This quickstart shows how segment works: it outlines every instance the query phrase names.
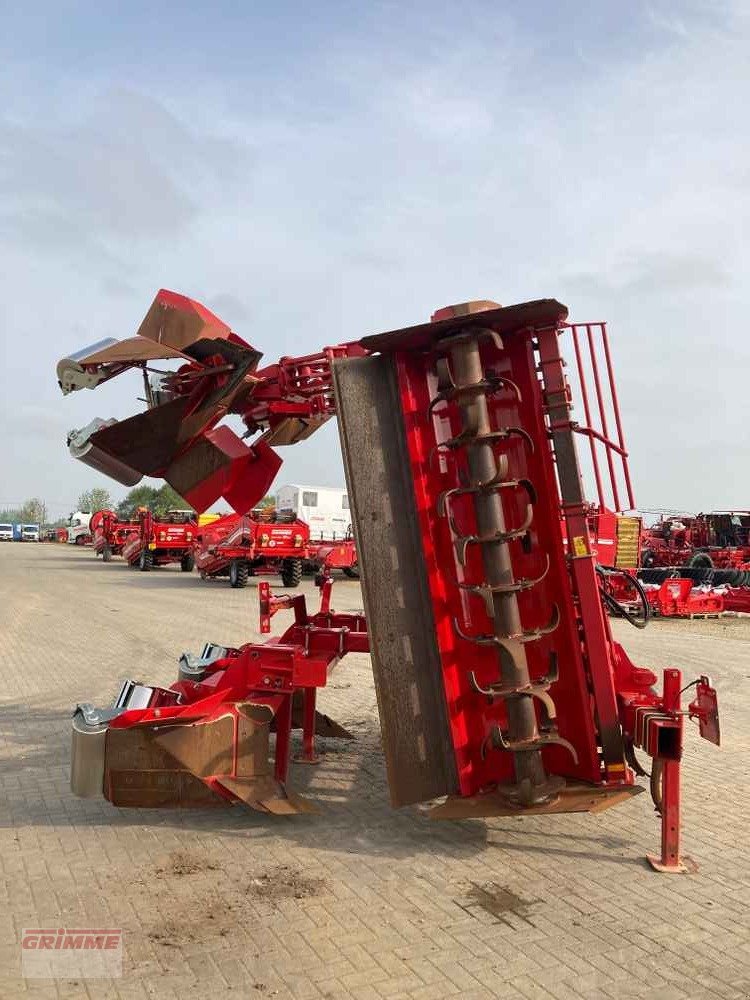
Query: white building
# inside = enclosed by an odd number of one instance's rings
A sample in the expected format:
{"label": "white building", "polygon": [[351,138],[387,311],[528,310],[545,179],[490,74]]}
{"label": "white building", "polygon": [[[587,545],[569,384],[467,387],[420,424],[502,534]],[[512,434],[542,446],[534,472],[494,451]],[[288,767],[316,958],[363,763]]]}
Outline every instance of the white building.
{"label": "white building", "polygon": [[276,495],[277,510],[292,510],[298,518],[309,524],[312,540],[345,538],[351,531],[351,518],[347,489],[293,484],[289,484],[280,487]]}

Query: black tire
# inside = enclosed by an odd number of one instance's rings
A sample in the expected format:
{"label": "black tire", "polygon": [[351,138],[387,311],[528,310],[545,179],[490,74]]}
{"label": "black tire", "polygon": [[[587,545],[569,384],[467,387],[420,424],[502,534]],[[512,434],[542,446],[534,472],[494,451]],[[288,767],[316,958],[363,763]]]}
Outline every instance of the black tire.
{"label": "black tire", "polygon": [[195,565],[194,556],[192,552],[187,552],[182,558],[180,563],[181,571],[184,572],[192,572]]}
{"label": "black tire", "polygon": [[153,558],[151,553],[147,548],[143,548],[140,553],[138,563],[139,571],[146,572],[151,570],[153,565]]}
{"label": "black tire", "polygon": [[84,536],[82,535],[78,535],[75,540],[75,545],[78,546],[83,546],[84,544]]}
{"label": "black tire", "polygon": [[289,588],[294,588],[298,586],[302,577],[302,560],[298,558],[285,558],[282,562],[281,575],[283,586]]}
{"label": "black tire", "polygon": [[236,588],[243,588],[247,586],[249,575],[249,570],[247,562],[240,560],[233,560],[230,565],[229,572],[229,578],[231,587]]}
{"label": "black tire", "polygon": [[108,562],[112,560],[112,551],[109,545],[105,544],[102,550],[102,556],[103,562]]}
{"label": "black tire", "polygon": [[656,558],[654,551],[647,548],[641,553],[641,566],[648,569],[654,567]]}
{"label": "black tire", "polygon": [[689,564],[690,567],[709,569],[713,569],[713,563],[707,552],[695,552],[691,558]]}
{"label": "black tire", "polygon": [[360,579],[360,573],[358,564],[355,563],[352,567],[344,567],[343,571],[346,576],[351,579]]}

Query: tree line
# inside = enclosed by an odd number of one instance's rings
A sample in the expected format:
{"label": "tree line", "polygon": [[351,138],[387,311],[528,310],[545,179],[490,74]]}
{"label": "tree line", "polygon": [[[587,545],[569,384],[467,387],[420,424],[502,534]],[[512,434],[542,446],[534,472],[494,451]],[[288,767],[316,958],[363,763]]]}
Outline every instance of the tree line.
{"label": "tree line", "polygon": [[[144,485],[135,487],[128,492],[124,499],[115,505],[110,493],[106,488],[96,487],[83,491],[78,498],[77,510],[93,514],[99,510],[114,509],[120,521],[132,519],[138,507],[145,507],[158,516],[166,514],[169,510],[182,509],[189,509],[190,505],[167,483],[159,487]],[[35,523],[54,526],[65,525],[68,521],[67,516],[59,517],[52,522],[48,521],[47,504],[39,498],[31,498],[17,508],[7,508],[0,511],[0,523]],[[275,506],[275,499],[270,495],[263,498],[257,506],[265,508]]]}

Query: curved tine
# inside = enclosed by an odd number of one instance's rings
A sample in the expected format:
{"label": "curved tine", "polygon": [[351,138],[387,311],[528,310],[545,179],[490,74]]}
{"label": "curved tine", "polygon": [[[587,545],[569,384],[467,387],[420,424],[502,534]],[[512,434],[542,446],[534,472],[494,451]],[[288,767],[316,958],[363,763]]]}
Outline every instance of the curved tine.
{"label": "curved tine", "polygon": [[490,749],[495,749],[495,733],[500,731],[498,725],[493,725],[483,741],[480,748],[480,756],[482,760],[485,760]]}
{"label": "curved tine", "polygon": [[529,448],[530,452],[534,454],[534,443],[531,437],[523,428],[512,426],[489,432],[476,437],[479,442],[487,442],[492,443],[498,441],[504,441],[513,436],[517,436],[522,438]]}
{"label": "curved tine", "polygon": [[491,535],[479,536],[461,536],[456,533],[455,543],[457,551],[457,556],[461,565],[465,565],[466,550],[470,544],[506,543],[510,541],[523,536],[527,533],[529,521],[526,525],[519,528],[508,531],[499,531]]}
{"label": "curved tine", "polygon": [[[462,543],[464,550],[468,544],[483,544],[491,542],[506,542],[522,536],[526,534],[533,521],[534,514],[531,504],[527,504],[526,514],[523,522],[520,526],[504,531],[499,531],[489,535],[463,535],[459,530],[454,516],[449,513],[449,521],[451,528],[458,542]],[[447,491],[452,493],[457,491]]]}
{"label": "curved tine", "polygon": [[442,392],[455,384],[453,378],[448,358],[444,357],[439,357],[436,362],[436,368],[438,381],[437,384],[438,392]]}
{"label": "curved tine", "polygon": [[442,517],[446,516],[447,510],[447,504],[448,498],[462,491],[460,487],[454,487],[440,493],[437,499],[436,508],[438,516]]}
{"label": "curved tine", "polygon": [[522,402],[522,397],[520,389],[516,383],[508,377],[492,372],[487,372],[487,380],[497,384],[497,389],[492,390],[495,392],[502,388],[510,388],[512,391],[518,403]]}
{"label": "curved tine", "polygon": [[535,488],[533,484],[530,480],[524,478],[519,480],[518,479],[518,484],[524,488],[529,498],[529,502],[533,505],[536,505],[538,500],[538,496]]}
{"label": "curved tine", "polygon": [[469,397],[474,396],[484,395],[491,389],[491,385],[488,381],[484,380],[473,385],[459,386],[453,384],[438,393],[430,402],[428,408],[428,415],[432,414],[433,411],[440,403],[447,402],[465,395]]}
{"label": "curved tine", "polygon": [[550,556],[546,553],[546,564],[543,573],[535,579],[523,578],[510,584],[500,584],[493,587],[480,584],[469,584],[457,581],[457,586],[482,598],[489,615],[493,616],[492,593],[511,594],[532,588],[542,581],[546,576],[550,567]]}
{"label": "curved tine", "polygon": [[556,709],[553,700],[547,691],[536,685],[532,685],[526,690],[515,691],[511,690],[506,691],[483,687],[476,678],[474,671],[470,671],[468,676],[470,685],[473,691],[484,696],[493,701],[497,699],[505,699],[509,697],[521,697],[526,696],[536,698],[541,702],[547,722],[551,724],[552,720],[556,718]]}
{"label": "curved tine", "polygon": [[452,620],[454,630],[460,639],[480,645],[492,645],[499,641],[495,635],[487,634],[471,635],[463,630],[455,615]]}
{"label": "curved tine", "polygon": [[[444,447],[444,443],[439,443],[431,448],[428,456],[427,463],[428,468],[431,472],[434,469],[433,460],[436,454],[442,455],[442,457],[449,458],[456,463],[456,455],[448,450],[442,450]],[[459,479],[464,474],[459,469]]]}
{"label": "curved tine", "polygon": [[475,328],[472,332],[479,338],[485,337],[492,340],[495,346],[499,350],[503,350],[504,348],[503,342],[499,334],[494,330],[490,328]]}
{"label": "curved tine", "polygon": [[523,589],[528,589],[535,586],[544,580],[550,569],[550,559],[549,554],[545,552],[545,567],[541,575],[533,579],[527,578],[522,581],[525,585]]}
{"label": "curved tine", "polygon": [[500,454],[495,456],[497,465],[497,471],[495,475],[488,480],[484,481],[479,481],[474,486],[479,489],[488,489],[491,487],[501,485],[505,482],[509,471],[509,457],[505,454]]}
{"label": "curved tine", "polygon": [[551,650],[549,654],[550,666],[547,674],[538,682],[546,687],[548,687],[556,683],[559,679],[559,664],[557,654],[554,650]]}
{"label": "curved tine", "polygon": [[559,608],[557,604],[553,604],[552,615],[549,623],[545,626],[534,629],[527,630],[512,637],[523,643],[534,641],[555,631],[559,626],[561,619]]}
{"label": "curved tine", "polygon": [[530,435],[523,428],[515,427],[510,427],[505,429],[508,437],[513,435],[521,437],[527,445],[531,454],[534,454],[535,448],[534,443]]}
{"label": "curved tine", "polygon": [[552,722],[556,717],[556,708],[553,700],[546,690],[539,688],[533,692],[534,695],[541,703],[543,711],[546,716],[546,721],[552,724]]}
{"label": "curved tine", "polygon": [[468,675],[470,685],[473,691],[486,697],[491,700],[493,700],[495,696],[491,689],[487,689],[481,686],[477,680],[474,671],[470,671]]}
{"label": "curved tine", "polygon": [[577,765],[579,761],[578,755],[576,750],[572,743],[559,735],[558,733],[553,735],[545,735],[543,738],[546,743],[556,744],[561,746],[569,751],[575,764]]}
{"label": "curved tine", "polygon": [[568,750],[573,758],[574,763],[578,765],[578,756],[575,747],[567,740],[556,733],[542,733],[534,742],[534,746],[527,747],[523,746],[517,746],[512,743],[507,742],[502,731],[499,727],[493,727],[490,737],[494,748],[512,752],[516,750],[522,751],[525,749],[537,749],[544,745],[559,745]]}

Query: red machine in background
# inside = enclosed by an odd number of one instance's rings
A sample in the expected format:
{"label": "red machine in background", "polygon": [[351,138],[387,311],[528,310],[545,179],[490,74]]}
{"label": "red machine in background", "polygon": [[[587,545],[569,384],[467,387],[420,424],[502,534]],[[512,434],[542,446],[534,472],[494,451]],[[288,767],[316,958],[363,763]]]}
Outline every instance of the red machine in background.
{"label": "red machine in background", "polygon": [[90,530],[93,540],[93,546],[96,557],[101,555],[104,562],[111,561],[113,556],[122,554],[123,547],[128,537],[139,531],[139,521],[121,522],[112,510],[101,510],[92,515],[90,523]]}
{"label": "red machine in background", "polygon": [[128,534],[122,548],[122,555],[129,565],[146,572],[156,566],[162,566],[178,562],[183,572],[191,572],[194,566],[193,546],[198,529],[193,511],[170,511],[158,520],[148,509],[141,508],[137,512],[138,522],[135,530]]}
{"label": "red machine in background", "polygon": [[[640,545],[642,522],[640,517],[613,511],[606,507],[595,504],[586,504],[587,524],[592,546],[592,552],[600,564],[614,568],[635,571],[640,564]],[[565,521],[561,519],[564,543],[567,549],[567,539],[565,535]]]}
{"label": "red machine in background", "polygon": [[353,536],[338,540],[312,540],[308,542],[305,564],[305,568],[316,573],[321,573],[326,576],[332,574],[336,570],[341,570],[343,574],[351,579],[359,579],[359,567],[356,546]]}
{"label": "red machine in background", "polygon": [[643,529],[641,542],[642,550],[641,565],[645,568],[682,566],[706,569],[750,569],[750,511],[721,511],[707,513],[663,517],[653,526]]}
{"label": "red machine in background", "polygon": [[[662,817],[662,852],[652,863],[658,870],[687,871],[679,846],[680,765],[684,722],[680,671],[667,669],[660,692],[655,672],[633,664],[612,634],[603,607],[575,437],[589,441],[600,509],[634,509],[605,324],[568,325],[566,307],[551,298],[507,307],[484,301],[440,310],[432,321],[258,369],[259,354],[203,306],[174,293],[161,291],[134,339],[84,350],[60,362],[57,373],[63,392],[103,382],[122,371],[164,357],[183,359],[179,372],[166,376],[148,411],[117,423],[96,422],[75,435],[75,455],[131,485],[142,475],[160,475],[201,511],[222,496],[238,511],[248,510],[265,494],[280,464],[273,447],[300,441],[337,413],[367,616],[336,614],[330,607],[330,582],[323,583],[321,611],[310,616],[302,597],[281,598],[296,620],[279,638],[234,648],[208,646],[199,657],[184,655],[178,681],[167,690],[129,681],[111,709],[80,706],[74,719],[72,785],[81,794],[101,794],[117,805],[201,805],[240,801],[272,812],[297,812],[310,807],[286,787],[295,696],[302,697],[306,757],[313,759],[314,693],[343,654],[371,649],[391,801],[397,806],[440,799],[431,816],[453,818],[603,810],[640,792],[636,749],[653,758],[652,793]],[[706,738],[719,743],[716,694],[704,676],[687,711]],[[573,348],[585,420],[575,421],[563,357],[566,342]],[[219,420],[237,413],[258,436],[248,447]],[[277,603],[260,593],[264,628]],[[612,498],[608,504],[598,455],[603,452]],[[588,397],[587,373],[593,381],[597,414]],[[625,482],[625,505],[619,500],[620,478]]]}
{"label": "red machine in background", "polygon": [[298,585],[302,577],[303,560],[306,556],[309,533],[308,525],[292,516],[285,517],[283,512],[257,510],[246,516],[230,514],[198,528],[194,546],[195,563],[202,579],[228,576],[232,588],[246,587],[249,575],[280,574],[284,586],[292,588]]}

